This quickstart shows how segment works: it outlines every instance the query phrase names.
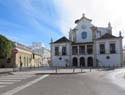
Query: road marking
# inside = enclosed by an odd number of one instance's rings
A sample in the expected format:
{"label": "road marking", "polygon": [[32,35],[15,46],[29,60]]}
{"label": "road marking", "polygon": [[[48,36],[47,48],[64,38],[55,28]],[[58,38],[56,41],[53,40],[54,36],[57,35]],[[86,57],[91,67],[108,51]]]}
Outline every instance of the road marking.
{"label": "road marking", "polygon": [[22,76],[6,76],[0,77],[0,79],[6,79],[4,80],[9,79],[24,79],[29,78],[35,76],[35,75],[26,76],[22,75],[24,76],[20,75]]}
{"label": "road marking", "polygon": [[6,85],[0,85],[0,88],[6,87]]}
{"label": "road marking", "polygon": [[2,84],[13,84],[15,82],[0,82],[0,86]]}
{"label": "road marking", "polygon": [[25,88],[26,88],[40,81],[41,80],[42,80],[49,76],[50,75],[45,75],[41,76],[41,77],[34,80],[30,82],[29,82],[26,84],[13,89],[14,90],[11,90],[0,95],[12,95],[24,89]]}
{"label": "road marking", "polygon": [[18,78],[22,78],[26,77],[24,78],[33,77],[31,76],[5,76],[0,78],[14,78],[14,77]]}
{"label": "road marking", "polygon": [[18,82],[22,80],[14,80],[10,79],[12,80],[6,79],[0,79],[0,82],[10,82],[8,81],[13,82]]}
{"label": "road marking", "polygon": [[6,87],[11,84],[15,84],[14,83],[22,81],[23,79],[27,79],[27,78],[35,76],[36,75],[27,75],[29,76],[25,75],[7,75],[9,76],[4,76],[0,77],[0,88]]}
{"label": "road marking", "polygon": [[1,79],[11,79],[9,80],[16,79],[27,79],[23,77],[24,78],[18,78],[14,77],[12,78],[0,78]]}

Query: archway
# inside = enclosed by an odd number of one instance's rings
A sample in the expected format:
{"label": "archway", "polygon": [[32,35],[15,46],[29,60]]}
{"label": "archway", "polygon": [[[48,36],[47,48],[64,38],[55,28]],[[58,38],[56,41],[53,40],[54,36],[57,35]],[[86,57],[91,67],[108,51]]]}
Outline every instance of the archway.
{"label": "archway", "polygon": [[73,62],[73,66],[77,67],[78,66],[78,62],[77,58],[74,57],[72,61]]}
{"label": "archway", "polygon": [[88,62],[88,67],[93,67],[93,58],[92,57],[88,57],[88,58],[87,62],[88,60],[87,64]]}
{"label": "archway", "polygon": [[80,67],[85,67],[85,59],[86,58],[82,57],[80,59]]}

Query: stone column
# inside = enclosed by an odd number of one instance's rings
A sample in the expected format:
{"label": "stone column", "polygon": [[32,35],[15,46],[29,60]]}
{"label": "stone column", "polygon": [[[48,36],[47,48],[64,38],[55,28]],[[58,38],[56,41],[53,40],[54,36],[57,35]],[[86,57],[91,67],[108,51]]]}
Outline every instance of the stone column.
{"label": "stone column", "polygon": [[87,45],[85,45],[85,67],[89,66],[87,64],[87,56],[86,58],[87,54]]}
{"label": "stone column", "polygon": [[88,67],[88,65],[87,62],[88,64],[87,57],[85,57],[85,58],[85,67]]}
{"label": "stone column", "polygon": [[92,35],[94,36],[92,36],[94,44],[93,45],[93,55],[94,55],[93,59],[94,63],[94,67],[96,67],[97,63],[96,65],[96,58],[97,60],[96,53],[96,35],[97,27],[93,26],[92,28],[91,26],[92,31]]}
{"label": "stone column", "polygon": [[78,54],[77,56],[78,64],[78,68],[80,66],[79,55],[79,44],[77,47]]}

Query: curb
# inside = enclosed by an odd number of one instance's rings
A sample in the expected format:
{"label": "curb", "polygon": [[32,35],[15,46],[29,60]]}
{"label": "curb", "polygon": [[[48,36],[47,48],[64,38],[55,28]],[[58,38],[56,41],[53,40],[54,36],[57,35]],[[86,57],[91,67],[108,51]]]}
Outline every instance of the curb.
{"label": "curb", "polygon": [[13,71],[7,71],[9,72],[4,71],[6,72],[0,72],[0,75],[5,74],[13,74],[11,72]]}
{"label": "curb", "polygon": [[75,72],[73,73],[35,73],[35,75],[42,75],[46,74],[53,75],[61,75],[72,74],[76,74],[85,73],[87,72]]}

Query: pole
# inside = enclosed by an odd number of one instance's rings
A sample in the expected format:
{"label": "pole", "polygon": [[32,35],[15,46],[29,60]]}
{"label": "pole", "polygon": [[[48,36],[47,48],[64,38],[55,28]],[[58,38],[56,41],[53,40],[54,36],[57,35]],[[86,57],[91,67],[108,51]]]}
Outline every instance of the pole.
{"label": "pole", "polygon": [[16,60],[16,53],[14,53],[14,57],[13,68],[13,72],[15,72],[15,68]]}
{"label": "pole", "polygon": [[56,74],[57,72],[57,65],[56,67]]}
{"label": "pole", "polygon": [[75,71],[75,67],[73,65],[73,74]]}
{"label": "pole", "polygon": [[91,66],[90,68],[90,73],[91,71]]}
{"label": "pole", "polygon": [[82,71],[82,65],[81,67],[81,73]]}

